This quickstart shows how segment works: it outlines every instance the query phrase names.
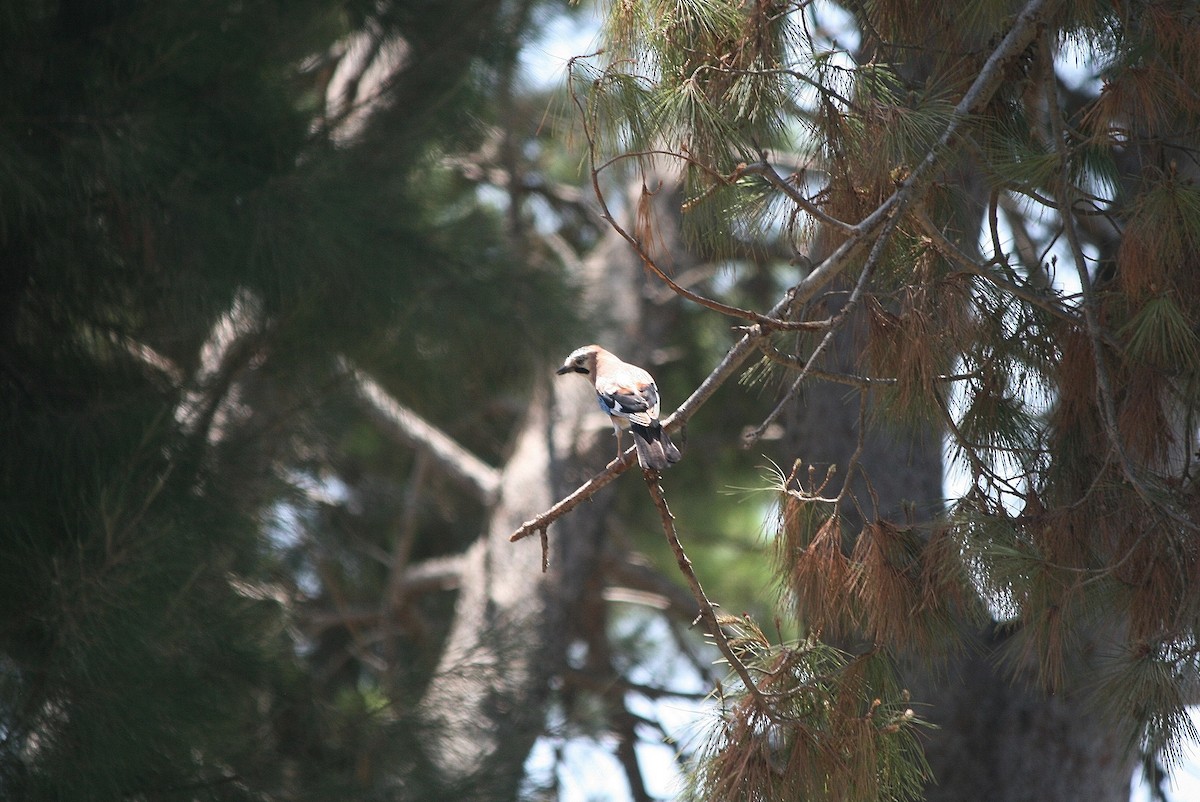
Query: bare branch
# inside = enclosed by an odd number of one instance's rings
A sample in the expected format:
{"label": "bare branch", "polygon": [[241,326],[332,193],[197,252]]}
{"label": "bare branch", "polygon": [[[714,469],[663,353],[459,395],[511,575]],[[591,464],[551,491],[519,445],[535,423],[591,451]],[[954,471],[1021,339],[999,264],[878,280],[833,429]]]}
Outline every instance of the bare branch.
{"label": "bare branch", "polygon": [[378,423],[392,436],[404,445],[419,449],[430,456],[445,473],[461,485],[472,491],[478,500],[485,505],[494,501],[500,485],[500,472],[483,462],[440,430],[403,405],[389,394],[376,382],[360,370],[353,367],[348,360],[342,360],[342,370],[352,381],[356,392]]}
{"label": "bare branch", "polygon": [[251,291],[239,290],[235,295],[228,310],[217,319],[201,349],[200,364],[175,410],[175,419],[186,433],[204,438],[210,445],[221,441],[231,425],[246,414],[239,401],[237,389],[237,377],[260,350],[266,327],[262,317],[261,302]]}
{"label": "bare branch", "polygon": [[[563,674],[564,681],[582,689],[594,692],[602,692],[616,687],[623,691],[635,693],[650,699],[685,699],[695,701],[702,701],[711,697],[711,693],[702,691],[686,691],[634,682],[624,675],[598,677],[594,672],[568,669]],[[657,722],[638,716],[637,721],[658,728]]]}
{"label": "bare branch", "polygon": [[594,225],[602,225],[604,221],[596,205],[584,190],[576,186],[553,181],[539,174],[523,174],[514,182],[511,169],[496,164],[495,147],[489,145],[477,152],[469,154],[458,154],[444,158],[442,163],[455,170],[467,180],[482,184],[486,184],[509,191],[539,195],[557,209],[571,208]]}
{"label": "bare branch", "polygon": [[653,798],[647,790],[638,759],[636,748],[638,741],[636,726],[639,720],[628,709],[622,694],[611,694],[610,721],[617,735],[616,755],[625,775],[634,802],[653,802]]}
{"label": "bare branch", "polygon": [[[600,489],[610,483],[633,464],[636,447],[630,446],[622,455],[609,463],[605,469],[580,486],[568,496],[558,502],[545,512],[522,524],[509,538],[510,542],[515,542],[535,533],[544,534],[549,525],[595,494]],[[546,564],[543,560],[543,572]]]}
{"label": "bare branch", "polygon": [[[678,429],[695,413],[722,384],[735,374],[745,360],[756,348],[758,339],[765,336],[760,327],[755,325],[736,343],[732,346],[723,359],[689,397],[669,416],[661,422],[665,430],[672,431]],[[521,525],[509,538],[510,542],[515,542],[536,533],[543,534],[548,526],[605,487],[635,463],[636,449],[631,446],[620,457],[613,460],[601,471],[543,513]],[[786,297],[772,311],[784,309],[789,301]]]}
{"label": "bare branch", "polygon": [[773,713],[762,692],[750,674],[749,670],[733,650],[722,628],[713,605],[705,593],[679,540],[674,524],[674,517],[668,507],[659,482],[658,472],[653,470],[643,470],[643,476],[652,499],[659,513],[664,533],[680,568],[699,607],[698,620],[703,621],[719,650],[742,681],[747,691],[766,715],[773,718]]}
{"label": "bare branch", "polygon": [[123,335],[114,334],[109,335],[112,342],[120,347],[151,372],[153,376],[163,378],[173,387],[178,387],[182,385],[186,378],[182,370],[169,358],[147,345]]}
{"label": "bare branch", "polygon": [[[701,407],[710,398],[713,393],[739,370],[742,364],[757,347],[756,342],[767,335],[761,326],[754,325],[731,347],[722,360],[687,399],[662,423],[669,431],[677,429]],[[790,293],[771,310],[772,314],[783,311],[791,302]]]}

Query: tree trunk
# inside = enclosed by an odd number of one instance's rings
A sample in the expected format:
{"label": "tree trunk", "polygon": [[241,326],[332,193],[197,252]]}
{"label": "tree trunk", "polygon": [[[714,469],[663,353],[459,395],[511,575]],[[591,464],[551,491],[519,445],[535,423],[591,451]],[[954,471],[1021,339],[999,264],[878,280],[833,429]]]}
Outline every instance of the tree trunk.
{"label": "tree trunk", "polygon": [[[963,631],[960,636],[965,645],[961,656],[935,661],[919,654],[906,657],[902,671],[919,716],[937,726],[923,740],[933,779],[924,792],[928,802],[1043,800],[1128,800],[1135,754],[1114,725],[1066,689],[1056,694],[1044,690],[1032,669],[1018,668],[998,656],[1007,638],[995,624],[982,631]],[[899,512],[926,520],[942,512],[944,466],[942,431],[895,431],[868,431],[861,461],[869,475],[881,516],[894,516]],[[788,461],[800,456],[807,463],[835,463],[842,469],[856,448],[859,424],[858,403],[847,401],[844,387],[811,383],[801,405],[788,419]],[[951,174],[962,195],[949,213],[962,237],[961,247],[972,253],[988,191],[980,173],[967,161]],[[856,371],[857,345],[847,327],[839,336],[834,370]],[[931,37],[926,47],[913,53],[941,54],[951,38],[971,32],[942,30],[936,16],[929,18]],[[900,67],[917,86],[925,82],[936,67],[930,58],[915,58]],[[877,43],[867,35],[858,59],[865,64]],[[1085,667],[1101,649],[1091,642],[1087,654],[1073,655]],[[956,42],[960,51],[971,52],[980,42]],[[1077,675],[1084,683],[1095,673],[1084,668]]]}
{"label": "tree trunk", "polygon": [[1134,757],[1127,742],[1103,713],[1070,693],[1050,694],[1040,688],[1031,672],[1021,672],[1015,679],[1003,668],[997,670],[996,651],[1004,646],[1005,636],[994,628],[969,635],[966,656],[932,668],[915,663],[907,672],[914,701],[931,705],[923,714],[939,728],[930,732],[925,749],[936,781],[925,789],[927,802],[958,802],[962,800],[988,800],[992,802],[1122,802],[1129,799]]}
{"label": "tree trunk", "polygon": [[[516,798],[527,755],[544,728],[554,678],[565,667],[568,647],[577,639],[585,599],[599,598],[606,518],[614,494],[604,491],[551,526],[549,533],[549,570],[543,574],[537,536],[510,544],[509,535],[599,470],[616,454],[610,421],[598,411],[594,391],[575,376],[554,377],[554,365],[546,365],[545,376],[531,396],[513,451],[503,470],[499,494],[484,535],[467,551],[452,630],[420,709],[426,729],[424,747],[440,797],[458,800],[506,800]],[[584,310],[595,310],[596,326],[591,338],[632,359],[644,354],[650,345],[642,335],[644,270],[626,242],[611,230],[583,264]],[[563,344],[563,356],[585,342]]]}
{"label": "tree trunk", "polygon": [[[993,626],[982,632],[963,631],[964,656],[934,663],[915,654],[905,662],[903,673],[918,715],[937,726],[922,739],[934,780],[925,788],[928,802],[960,802],[964,800],[1062,802],[1128,800],[1134,756],[1115,726],[1067,692],[1056,695],[1041,689],[1031,671],[1018,671],[1016,676],[996,657],[1006,638]],[[933,431],[874,430],[867,433],[861,461],[868,472],[881,516],[893,516],[905,510],[926,520],[941,510],[943,475],[941,434]],[[843,470],[858,442],[859,410],[857,400],[848,400],[844,387],[813,382],[787,418],[787,461],[797,458],[820,467],[833,463]],[[837,348],[838,369],[853,370],[854,343],[842,335]],[[1083,670],[1084,681],[1093,673]]]}
{"label": "tree trunk", "polygon": [[439,789],[458,800],[505,800],[515,798],[527,755],[544,728],[553,677],[562,671],[572,634],[572,615],[600,562],[610,494],[603,494],[551,526],[549,534],[549,571],[542,573],[539,538],[531,537],[512,544],[508,538],[523,523],[545,510],[588,474],[602,467],[612,454],[607,421],[597,413],[594,396],[580,381],[541,382],[530,399],[527,414],[503,471],[499,495],[484,535],[467,551],[451,634],[421,706],[428,729],[426,746]]}

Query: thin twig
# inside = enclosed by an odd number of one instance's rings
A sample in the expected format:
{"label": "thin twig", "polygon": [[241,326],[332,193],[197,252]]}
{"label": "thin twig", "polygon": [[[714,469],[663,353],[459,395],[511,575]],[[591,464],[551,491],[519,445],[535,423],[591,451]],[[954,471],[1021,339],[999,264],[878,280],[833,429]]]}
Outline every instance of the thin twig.
{"label": "thin twig", "polygon": [[[899,379],[892,377],[883,377],[835,372],[810,367],[807,374],[812,378],[861,389],[892,386],[899,384]],[[784,367],[800,370],[807,364],[807,360],[794,355],[783,353],[768,340],[762,339],[757,342],[759,348],[767,359]],[[955,374],[939,374],[931,377],[931,381],[941,383],[953,383],[980,378],[981,374],[977,371]]]}
{"label": "thin twig", "polygon": [[770,163],[764,157],[762,161],[752,164],[740,165],[734,175],[735,180],[742,175],[759,175],[766,179],[771,185],[785,194],[794,203],[804,211],[819,221],[834,228],[853,233],[856,229],[854,225],[833,217],[822,210],[794,185],[778,173]]}
{"label": "thin twig", "polygon": [[944,423],[954,442],[966,457],[971,466],[973,479],[985,478],[989,483],[1019,498],[1024,497],[1020,490],[1007,479],[988,467],[984,461],[976,452],[977,445],[968,441],[955,421],[946,400],[941,394],[935,393],[934,397]]}
{"label": "thin twig", "polygon": [[[877,495],[874,491],[866,471],[862,468],[861,461],[866,449],[867,419],[869,408],[869,395],[865,392],[859,392],[858,428],[855,449],[847,461],[846,474],[842,487],[837,496],[834,508],[834,514],[839,517],[846,498],[850,497],[858,509],[860,520],[865,521],[878,517],[879,513],[879,504]],[[865,515],[854,493],[852,485],[856,475],[861,475],[873,500],[872,515]]]}
{"label": "thin twig", "polygon": [[743,440],[743,447],[750,447],[756,443],[771,424],[778,418],[808,375],[812,366],[820,355],[831,342],[838,329],[861,298],[869,278],[874,271],[895,225],[895,218],[891,218],[884,227],[873,245],[856,285],[847,301],[832,319],[829,329],[813,351],[800,373],[779,402],[758,427],[746,434]]}
{"label": "thin twig", "polygon": [[[406,600],[403,590],[405,576],[418,535],[417,514],[421,494],[426,480],[430,459],[428,452],[417,452],[411,476],[404,495],[404,505],[398,522],[388,566],[388,576],[380,607],[380,618],[384,623],[397,616]],[[385,664],[390,667],[396,665],[399,643],[396,637],[385,637],[383,656]],[[398,672],[389,671],[385,680],[385,685],[389,692],[395,689],[394,684],[398,677]]]}
{"label": "thin twig", "polygon": [[1083,327],[1084,321],[1067,311],[1063,306],[1054,303],[1049,299],[1000,277],[972,259],[942,233],[928,216],[923,209],[913,208],[911,215],[938,252],[970,274],[983,278],[998,288],[1072,325]]}
{"label": "thin twig", "polygon": [[548,526],[584,501],[589,499],[599,490],[613,481],[633,464],[636,448],[631,446],[620,456],[611,461],[606,468],[581,485],[546,511],[523,523],[509,538],[510,542],[515,542],[535,533],[544,534]]}
{"label": "thin twig", "polygon": [[[649,271],[678,295],[699,305],[726,315],[751,321],[760,325],[777,330],[802,330],[815,328],[815,324],[805,321],[788,321],[770,317],[757,312],[729,305],[701,295],[678,284],[659,266],[638,237],[628,232],[614,217],[599,182],[600,172],[607,166],[614,162],[615,158],[602,165],[598,164],[596,142],[587,110],[575,89],[574,81],[569,81],[571,100],[581,114],[583,132],[587,145],[587,157],[593,192],[600,207],[601,215],[617,234],[629,243]],[[673,157],[691,161],[686,155],[670,153]],[[576,58],[569,61],[568,70],[572,69]],[[668,152],[662,151],[647,151],[661,155]]]}

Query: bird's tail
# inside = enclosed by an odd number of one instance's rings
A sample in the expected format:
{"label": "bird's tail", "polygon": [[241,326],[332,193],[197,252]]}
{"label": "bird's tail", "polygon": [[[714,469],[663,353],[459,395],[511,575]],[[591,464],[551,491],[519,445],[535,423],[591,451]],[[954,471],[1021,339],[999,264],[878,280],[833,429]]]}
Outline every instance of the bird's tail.
{"label": "bird's tail", "polygon": [[680,460],[681,456],[680,452],[663,429],[658,421],[653,421],[650,425],[646,426],[631,422],[630,429],[633,435],[638,454],[639,462],[642,467],[661,471]]}

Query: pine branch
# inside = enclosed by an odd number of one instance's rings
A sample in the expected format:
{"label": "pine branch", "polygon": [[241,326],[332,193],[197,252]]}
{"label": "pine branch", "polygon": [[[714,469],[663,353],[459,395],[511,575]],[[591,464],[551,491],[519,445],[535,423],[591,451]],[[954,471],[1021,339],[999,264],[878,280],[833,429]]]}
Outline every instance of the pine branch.
{"label": "pine branch", "polygon": [[935,396],[938,410],[941,414],[942,420],[954,442],[965,456],[971,467],[973,480],[984,477],[992,484],[1017,498],[1024,498],[1024,494],[1006,478],[1001,476],[990,468],[979,454],[977,445],[964,436],[956,422],[943,396],[939,394]]}
{"label": "pine branch", "polygon": [[797,302],[806,302],[848,266],[851,256],[859,250],[863,238],[876,231],[892,216],[904,210],[915,202],[959,134],[959,129],[989,102],[1006,79],[1009,62],[1019,57],[1034,40],[1050,11],[1059,4],[1060,0],[1030,0],[1018,16],[1006,36],[988,58],[972,85],[951,112],[949,121],[935,145],[889,198],[856,226],[848,239],[797,285],[794,295]]}
{"label": "pine branch", "polygon": [[[774,327],[795,325],[781,318],[794,304],[807,302],[850,265],[867,238],[916,201],[920,192],[963,124],[994,95],[1004,81],[1009,61],[1019,56],[1034,39],[1048,9],[1059,0],[1030,0],[996,49],[992,53],[972,85],[954,109],[938,143],[886,201],[853,228],[846,240],[763,315],[710,301],[677,285],[652,261],[639,241],[618,224],[607,206],[598,179],[596,145],[586,109],[572,86],[572,99],[583,118],[593,190],[602,207],[602,216],[635,250],[649,270],[681,296],[722,313],[755,321],[693,393],[663,423],[668,432],[677,428],[701,407],[738,369]],[[632,448],[546,512],[522,524],[509,539],[514,542],[537,532],[545,540],[547,527],[624,472],[633,462]],[[580,57],[576,57],[567,64],[570,72]]]}
{"label": "pine branch", "polygon": [[[733,179],[722,177],[708,167],[684,154],[660,150],[650,150],[629,154],[620,154],[602,164],[598,163],[596,141],[587,111],[575,88],[574,80],[569,82],[572,101],[580,112],[584,136],[587,143],[587,158],[593,192],[600,206],[601,216],[610,227],[631,245],[647,269],[658,279],[678,295],[699,305],[726,315],[752,321],[761,326],[778,330],[792,330],[815,328],[811,323],[782,320],[720,302],[696,293],[678,284],[657,264],[639,237],[630,233],[615,219],[600,184],[600,172],[622,159],[655,155],[665,155],[680,159],[701,169],[727,183]],[[568,71],[573,70],[577,57],[569,62]]]}
{"label": "pine branch", "polygon": [[1018,260],[1026,268],[1027,280],[1036,291],[1045,291],[1051,287],[1051,278],[1044,262],[1044,252],[1039,254],[1025,216],[1019,210],[1011,194],[994,189],[989,199],[988,220],[993,244],[994,260],[1009,267],[1009,261],[1000,244],[999,221],[999,212],[1003,210],[1005,221],[1011,230],[1016,247]]}
{"label": "pine branch", "polygon": [[[846,476],[834,504],[834,515],[839,516],[847,498],[853,500],[859,508],[859,518],[864,522],[879,516],[879,501],[866,473],[861,466],[861,460],[866,449],[867,419],[869,408],[869,397],[867,393],[859,393],[859,403],[857,433],[855,448],[847,460]],[[869,514],[862,510],[852,492],[852,482],[856,474],[861,475],[872,498],[873,508]]]}

